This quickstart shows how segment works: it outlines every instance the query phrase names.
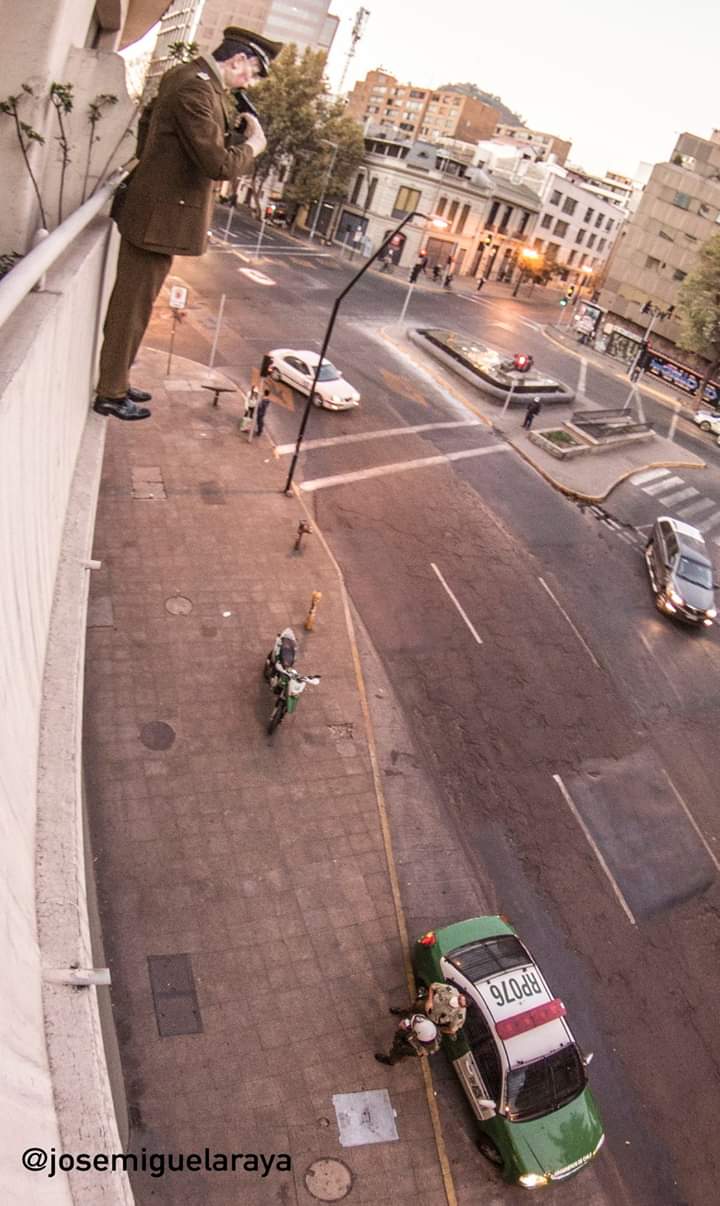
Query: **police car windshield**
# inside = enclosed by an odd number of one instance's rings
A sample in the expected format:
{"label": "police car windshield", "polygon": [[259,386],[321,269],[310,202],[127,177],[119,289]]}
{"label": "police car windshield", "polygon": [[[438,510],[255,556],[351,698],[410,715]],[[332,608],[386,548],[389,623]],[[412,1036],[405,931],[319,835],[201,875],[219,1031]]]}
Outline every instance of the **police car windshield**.
{"label": "police car windshield", "polygon": [[507,1090],[508,1114],[513,1121],[521,1121],[541,1117],[566,1105],[579,1095],[586,1083],[586,1073],[576,1047],[572,1045],[539,1061],[513,1069],[508,1073]]}
{"label": "police car windshield", "polygon": [[330,362],[324,361],[321,366],[318,378],[319,381],[328,381],[340,379],[340,374],[336,368]]}
{"label": "police car windshield", "polygon": [[684,556],[680,556],[677,568],[677,575],[681,578],[691,583],[711,590],[713,585],[712,576],[712,572],[709,566],[705,564]]}

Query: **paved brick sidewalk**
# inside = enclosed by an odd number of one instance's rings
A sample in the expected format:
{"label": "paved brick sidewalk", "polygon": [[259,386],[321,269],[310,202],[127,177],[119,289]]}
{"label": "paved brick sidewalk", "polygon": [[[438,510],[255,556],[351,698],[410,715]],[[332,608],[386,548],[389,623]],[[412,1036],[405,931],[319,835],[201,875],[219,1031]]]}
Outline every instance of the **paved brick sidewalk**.
{"label": "paved brick sidewalk", "polygon": [[[341,1159],[353,1173],[352,1202],[441,1206],[446,1200],[421,1071],[410,1061],[391,1070],[378,1066],[372,1053],[390,1038],[389,1001],[405,998],[403,960],[339,579],[316,534],[306,537],[302,557],[291,552],[301,512],[298,500],[281,495],[283,475],[264,436],[249,446],[238,431],[239,393],[214,410],[191,362],[176,358],[174,388],[163,389],[164,355],[145,351],[135,378],[154,392],[152,421],[109,426],[94,554],[103,564],[93,575],[87,654],[86,760],[88,803],[103,922],[131,1117],[134,1151],[291,1153],[293,1172],[201,1172],[132,1177],[138,1203],[310,1204],[304,1173],[317,1158]],[[300,639],[299,666],[323,676],[271,740],[264,731],[272,700],[260,672],[275,632],[290,623]],[[397,1115],[398,1142],[341,1148],[331,1095],[388,1086]],[[188,955],[198,1002],[183,994],[177,964],[162,965],[175,979],[176,996],[164,998],[163,1009],[181,1028],[199,1018],[200,1032],[159,1037],[148,957]],[[323,591],[315,634],[302,631],[312,590]]]}

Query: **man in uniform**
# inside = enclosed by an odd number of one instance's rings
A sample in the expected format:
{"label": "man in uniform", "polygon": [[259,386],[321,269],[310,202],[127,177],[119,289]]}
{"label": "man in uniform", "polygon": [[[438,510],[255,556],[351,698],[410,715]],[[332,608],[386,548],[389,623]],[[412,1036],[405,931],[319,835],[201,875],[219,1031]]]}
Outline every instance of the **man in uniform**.
{"label": "man in uniform", "polygon": [[435,1023],[430,1020],[424,1012],[403,1017],[397,1027],[389,1053],[375,1053],[375,1060],[390,1067],[404,1058],[413,1057],[423,1058],[433,1054],[439,1049],[440,1041]]}
{"label": "man in uniform", "polygon": [[235,181],[249,170],[255,157],[263,151],[267,142],[257,118],[245,113],[243,135],[234,132],[228,114],[235,110],[228,91],[249,86],[255,79],[268,74],[269,64],[282,46],[250,31],[233,26],[225,29],[223,41],[215,52],[174,68],[163,76],[146,128],[139,131],[139,162],[128,183],[121,211],[116,217],[121,237],[116,279],[105,322],[97,394],[93,410],[125,420],[147,419],[151,412],[139,403],[149,400],[150,394],[129,386],[129,372],[151,316],[153,305],[176,255],[203,255],[212,214],[214,182],[225,180]]}
{"label": "man in uniform", "polygon": [[410,1007],[391,1007],[389,1012],[393,1015],[406,1018],[422,1011],[437,1027],[440,1032],[454,1038],[465,1023],[467,1010],[467,999],[455,986],[444,982],[434,982],[428,988],[426,993],[420,993]]}

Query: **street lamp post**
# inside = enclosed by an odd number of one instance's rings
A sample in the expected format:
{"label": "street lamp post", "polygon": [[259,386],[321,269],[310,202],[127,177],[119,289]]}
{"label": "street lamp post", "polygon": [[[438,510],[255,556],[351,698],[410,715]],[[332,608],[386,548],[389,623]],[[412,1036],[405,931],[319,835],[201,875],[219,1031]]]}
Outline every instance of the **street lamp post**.
{"label": "street lamp post", "polygon": [[295,448],[284,490],[284,494],[290,494],[296,467],[315,392],[338,312],[343,300],[369,268],[389,246],[393,238],[403,230],[406,225],[416,217],[427,219],[427,215],[412,210],[403,220],[387,237],[374,253],[351,279],[335,300],[326,329],[320,354],[297,436]]}
{"label": "street lamp post", "polygon": [[323,181],[321,196],[317,205],[313,221],[309,235],[309,240],[312,241],[315,235],[317,225],[320,214],[324,205],[326,191],[331,177],[339,147],[339,145],[327,139],[320,139],[319,141],[333,147],[333,152],[327,169]]}

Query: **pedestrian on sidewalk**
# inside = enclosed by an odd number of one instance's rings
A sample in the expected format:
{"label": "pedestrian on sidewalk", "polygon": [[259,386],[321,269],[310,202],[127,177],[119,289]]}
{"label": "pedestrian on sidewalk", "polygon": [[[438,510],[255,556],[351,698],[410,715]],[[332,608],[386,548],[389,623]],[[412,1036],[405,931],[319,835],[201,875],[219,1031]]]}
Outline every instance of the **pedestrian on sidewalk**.
{"label": "pedestrian on sidewalk", "polygon": [[246,87],[267,71],[282,45],[234,25],[224,31],[223,41],[216,50],[169,70],[162,78],[157,96],[142,116],[138,134],[138,165],[116,195],[111,212],[121,234],[116,280],[105,320],[95,412],[125,420],[146,419],[152,412],[137,403],[149,400],[149,393],[129,386],[129,372],[151,317],[153,306],[176,255],[202,255],[206,248],[216,181],[235,181],[249,171],[254,160],[265,148],[266,140],[258,120],[250,113],[243,114],[244,130],[236,131],[237,112],[229,90]]}
{"label": "pedestrian on sidewalk", "polygon": [[484,285],[485,281],[483,277],[479,276],[477,280],[476,291],[478,293],[480,293]]}
{"label": "pedestrian on sidewalk", "polygon": [[389,1054],[375,1053],[375,1060],[390,1067],[404,1058],[415,1057],[424,1058],[435,1053],[440,1048],[440,1039],[436,1025],[423,1012],[402,1018],[395,1032]]}
{"label": "pedestrian on sidewalk", "polygon": [[441,270],[439,264],[437,263],[433,265],[432,271],[433,281],[437,283],[439,281],[441,274]]}
{"label": "pedestrian on sidewalk", "polygon": [[467,1008],[467,998],[452,985],[442,982],[433,982],[425,992],[421,990],[413,1004],[407,1007],[391,1007],[389,1011],[392,1015],[407,1018],[422,1011],[437,1027],[440,1032],[454,1038],[465,1023]]}
{"label": "pedestrian on sidewalk", "polygon": [[534,397],[528,404],[522,426],[525,429],[530,430],[535,418],[540,412],[542,408],[542,404],[539,397]]}
{"label": "pedestrian on sidewalk", "polygon": [[264,387],[263,393],[257,404],[256,415],[256,435],[262,435],[264,428],[265,416],[271,401],[271,390],[269,385]]}

